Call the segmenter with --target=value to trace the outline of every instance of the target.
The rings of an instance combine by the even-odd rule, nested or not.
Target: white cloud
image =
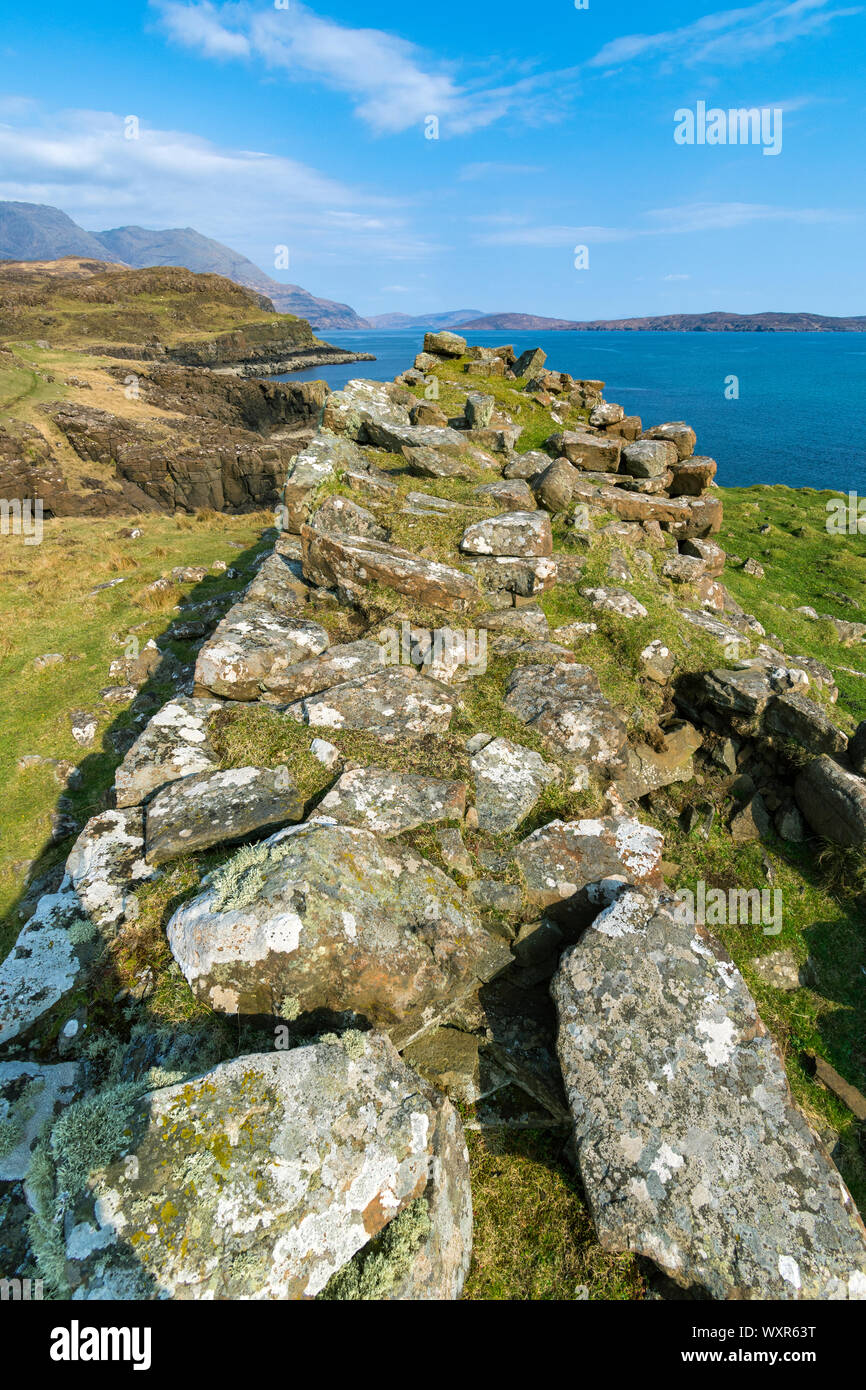
[[[416,126],[420,129],[428,116],[435,115],[440,121],[440,135],[465,134],[489,125],[507,115],[539,123],[553,118],[574,93],[562,86],[563,73],[541,74],[498,86],[459,83],[456,66],[431,56],[414,43],[384,30],[350,27],[320,16],[298,0],[291,0],[288,9],[258,8],[247,1],[215,5],[208,0],[150,0],[165,30],[172,39],[207,56],[249,58],[296,81],[317,82],[348,97],[358,117],[377,133],[397,133]],[[556,94],[541,95],[552,84]]]
[[[482,233],[475,238],[479,243],[489,245],[516,245],[565,248],[577,244],[596,244],[619,242],[650,236],[698,233],[733,229],[761,222],[787,222],[807,224],[850,222],[860,215],[843,210],[820,208],[781,208],[763,204],[697,202],[666,208],[649,210],[642,214],[649,226],[618,227],[586,225],[532,224],[502,214],[474,219],[498,226],[498,230]]]
[[[854,16],[862,12],[862,6],[832,7],[831,0],[760,0],[757,4],[708,14],[688,25],[654,34],[635,34],[623,36],[605,45],[589,62],[588,66],[598,68],[618,68],[641,59],[666,60],[689,64],[705,63],[732,64],[764,55],[777,48],[826,29],[838,19]]]
[[[459,181],[477,181],[488,177],[505,178],[544,173],[544,166],[520,164],[512,164],[504,162],[488,161],[467,164],[461,167],[458,175]]]
[[[46,114],[38,111],[12,125],[0,123],[0,198],[54,204],[94,231],[131,222],[154,228],[190,225],[245,252],[268,267],[276,244],[288,244],[294,267],[300,261],[348,262],[381,257],[393,260],[417,259],[437,250],[434,240],[414,232],[395,201],[373,195],[339,182],[298,161],[261,152],[221,147],[189,132],[156,130],[141,124],[139,139],[125,139],[123,115],[85,110]]]

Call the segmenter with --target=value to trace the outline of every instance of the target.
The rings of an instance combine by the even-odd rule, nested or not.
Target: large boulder
[[[677,460],[677,448],[671,441],[644,439],[626,445],[622,452],[622,468],[634,478],[654,478],[664,475]]]
[[[320,624],[279,611],[268,603],[246,599],[230,609],[211,637],[200,649],[195,668],[196,693],[211,693],[226,698],[246,701],[258,699],[262,682],[277,660],[286,663],[299,661],[324,651],[329,644],[329,635]]]
[[[211,716],[223,707],[220,701],[191,697],[181,697],[170,701],[154,714],[138,738],[129,749],[115,775],[115,795],[117,806],[122,808],[141,804],[168,782],[197,773],[217,769],[218,761],[210,738],[209,727]]]
[[[553,547],[551,525],[547,514],[537,511],[514,511],[477,521],[467,527],[460,542],[460,549],[467,553],[479,555],[526,557],[548,557],[552,555]]]
[[[512,714],[538,732],[548,750],[568,762],[582,764],[601,769],[617,763],[627,737],[627,728],[618,713],[602,693],[595,672],[589,667],[574,662],[517,665],[509,678],[506,687],[505,706]]]
[[[529,900],[535,906],[572,928],[580,928],[627,883],[659,888],[663,837],[659,831],[628,815],[564,822],[557,819],[535,830],[519,844],[514,857],[523,875]]]
[[[291,1003],[292,1014],[356,1015],[389,1032],[401,1046],[439,1020],[449,1006],[499,969],[510,958],[505,944],[484,931],[464,894],[446,874],[407,848],[380,840],[369,831],[321,822],[283,830],[260,844],[241,851],[215,874],[206,890],[177,910],[166,928],[173,955],[197,997],[220,1013],[277,1016]]]
[[[148,864],[160,864],[182,855],[197,852],[219,844],[231,844],[303,818],[305,801],[286,766],[272,768],[244,767],[197,774],[170,783],[149,802],[146,809],[146,856]]]
[[[499,736],[493,739],[471,758],[471,766],[476,789],[476,808],[480,830],[500,834],[516,828],[535,806],[547,785],[560,779],[559,769],[549,764],[536,752]]]
[[[694,430],[683,421],[665,423],[654,427],[644,432],[644,438],[648,440],[661,440],[673,442],[676,447],[677,459],[681,461],[686,459],[693,455],[696,442],[696,435]]]
[[[716,1299],[841,1299],[866,1297],[866,1233],[840,1176],[791,1097],[780,1053],[763,1025],[743,978],[719,945],[681,909],[658,908],[655,897],[627,889],[595,921],[576,947],[565,954],[551,988],[558,1015],[558,1050],[571,1113],[576,1157],[599,1239],[606,1249],[646,1255],[682,1287],[702,1289]]]
[[[591,433],[587,430],[574,430],[557,433],[544,440],[544,448],[556,457],[565,457],[577,470],[614,474],[618,472],[622,448],[622,441],[614,437]]]
[[[669,498],[646,495],[614,485],[594,483],[591,478],[582,477],[577,480],[574,491],[574,502],[612,512],[623,520],[647,522],[655,521],[680,540],[708,536],[721,528],[724,507],[719,497]]]
[[[798,807],[812,830],[821,837],[842,845],[862,848],[866,843],[866,780],[847,770],[827,755],[822,755],[809,762],[799,775],[795,784],[795,795]]]
[[[392,836],[419,826],[445,821],[463,821],[466,807],[466,787],[464,783],[415,774],[366,767],[345,771],[317,807],[313,820],[333,821],[340,824],[360,826],[386,836]]]
[[[465,1141],[451,1103],[418,1079],[382,1035],[352,1033],[300,1048],[241,1056],[183,1083],[138,1095],[130,1085],[87,1098],[69,1109],[53,1133],[57,1211],[43,1210],[42,1219],[55,1227],[65,1261],[65,1295],[85,1300],[296,1299],[313,1298],[456,1299],[461,1291],[471,1252],[472,1215]]]
[[[419,603],[447,610],[461,611],[478,598],[478,589],[472,578],[455,568],[421,558],[413,552],[372,540],[357,540],[324,535],[305,525],[302,529],[304,575],[314,583],[335,589],[347,601],[357,603],[371,584],[386,585],[414,599]]]
[[[340,469],[350,465],[363,466],[364,458],[359,448],[349,440],[321,430],[304,449],[296,455],[289,467],[283,495],[287,531],[298,533],[301,525],[307,518],[310,505],[320,486]]]
[[[437,332],[425,332],[423,352],[438,356],[442,356],[451,358],[465,355],[467,351],[467,344],[466,339],[455,333],[445,330]]]
[[[286,713],[292,718],[321,730],[359,730],[374,734],[383,742],[390,743],[408,737],[446,732],[452,718],[455,696],[445,683],[420,674],[412,667],[396,666],[386,668],[370,676],[344,682],[285,706]]]
[[[269,673],[262,681],[263,697],[273,702],[298,700],[346,681],[362,678],[380,671],[386,663],[382,644],[369,638],[332,646],[318,656],[301,662],[288,663],[281,659],[275,662]]]
[[[140,806],[122,809],[107,810],[90,819],[76,840],[66,862],[63,889],[73,889],[79,902],[82,915],[96,924],[104,936],[112,934],[124,918],[130,894],[153,873],[145,861],[144,817]]]

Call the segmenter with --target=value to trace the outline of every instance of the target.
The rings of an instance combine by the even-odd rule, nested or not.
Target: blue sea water
[[[487,346],[510,341],[518,352],[538,345],[546,351],[549,367],[582,378],[605,380],[605,398],[623,404],[627,413],[640,415],[645,426],[683,418],[698,432],[697,452],[717,459],[719,483],[731,487],[770,482],[866,494],[866,334],[738,333],[521,332],[469,334],[471,341]],[[298,372],[290,379],[323,378],[336,389],[357,375],[388,381],[410,365],[423,340],[422,331],[382,333],[346,332],[326,335],[337,346],[375,353],[377,361]],[[739,397],[726,400],[726,380],[737,377]]]

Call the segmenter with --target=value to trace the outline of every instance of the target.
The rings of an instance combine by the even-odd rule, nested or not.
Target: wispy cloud
[[[503,178],[516,177],[544,173],[544,166],[488,161],[467,164],[461,167],[458,176],[462,182],[477,181],[488,178]]]
[[[567,247],[578,244],[594,245],[625,241],[650,236],[692,234],[734,229],[762,222],[785,222],[807,224],[851,222],[861,214],[840,209],[812,208],[799,209],[740,202],[695,202],[671,207],[649,210],[644,213],[645,224],[625,227],[579,224],[535,224],[506,216],[493,216],[476,220],[490,222],[494,229],[477,235],[475,240],[484,245],[517,245],[543,247]]]
[[[554,118],[574,93],[561,87],[562,73],[537,74],[509,83],[460,82],[457,64],[446,62],[398,35],[380,29],[351,27],[320,16],[298,0],[292,0],[288,9],[258,8],[250,2],[214,4],[209,0],[150,0],[163,29],[172,39],[213,59],[250,59],[293,80],[318,83],[349,98],[358,117],[376,133],[396,133],[419,126],[432,114],[439,119],[441,136],[469,133],[510,115],[536,124]],[[552,86],[559,90],[552,97],[548,89]]]
[[[767,54],[776,49],[829,28],[837,20],[862,13],[862,6],[836,6],[829,0],[760,0],[757,4],[708,14],[685,26],[652,34],[634,34],[622,36],[605,45],[587,64],[593,68],[618,68],[643,59],[664,59],[683,64],[735,64]]]
[[[0,124],[0,198],[54,204],[94,230],[129,222],[151,227],[189,225],[243,249],[267,269],[275,245],[288,244],[294,258],[347,262],[381,257],[393,260],[418,259],[438,249],[433,238],[415,233],[396,201],[350,187],[303,163],[261,152],[221,147],[189,132],[153,129],[142,124],[137,140],[124,138],[124,117],[110,112],[76,110],[48,113],[37,110],[13,124]]]

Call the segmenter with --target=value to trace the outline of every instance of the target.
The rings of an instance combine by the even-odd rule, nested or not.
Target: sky
[[[315,0],[123,0],[45,1],[6,9],[0,43],[0,198],[53,204],[92,231],[121,225],[190,226],[241,251],[272,275],[369,314],[470,309],[588,319],[680,312],[781,310],[864,315],[866,0],[762,0],[727,8],[702,0],[555,0],[488,3]],[[710,112],[752,107],[766,113],[763,143],[699,143],[699,103]],[[713,116],[715,135],[734,133]]]

